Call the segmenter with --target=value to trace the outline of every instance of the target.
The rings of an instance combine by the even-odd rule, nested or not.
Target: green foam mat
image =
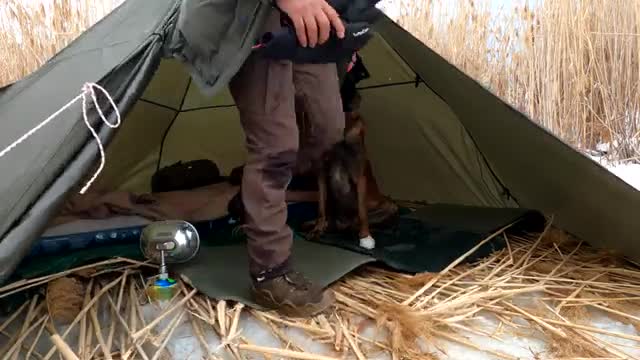
[[[381,228],[372,228],[371,233],[376,242],[376,248],[369,250],[360,247],[358,237],[341,233],[325,233],[317,242],[349,250],[371,256],[395,270],[414,273],[423,272],[439,272],[498,230],[513,223],[512,231],[540,231],[544,225],[544,217],[536,211],[514,208],[492,208],[439,204],[420,207],[414,211],[401,214],[393,223]],[[482,245],[465,259],[463,263],[477,260],[505,247],[506,242],[503,236],[496,236]]]
[[[368,263],[379,262],[395,270],[410,272],[438,272],[475,246],[493,232],[509,224],[517,222],[516,228],[531,231],[541,230],[544,225],[544,218],[538,212],[522,209],[470,207],[454,205],[428,205],[418,207],[413,211],[403,207],[400,215],[395,222],[384,228],[373,228],[372,233],[378,245],[372,252],[359,247],[357,238],[343,234],[326,234],[317,242],[306,241],[301,233],[296,232],[292,257],[297,268],[313,281],[323,286],[329,285],[358,267]],[[249,292],[250,281],[245,237],[225,217],[208,225],[201,235],[201,249],[197,257],[185,264],[170,265],[170,271],[182,275],[202,292],[213,298],[237,301],[259,308],[251,299]],[[42,256],[25,261],[17,270],[13,280],[37,277],[61,271],[84,264],[118,256],[142,259],[138,242],[84,249],[57,255]],[[289,207],[289,223],[295,230],[304,222],[316,218],[316,205],[312,203],[293,205]],[[465,262],[477,260],[505,246],[504,238],[496,237],[468,257]]]
[[[254,303],[250,295],[250,283],[247,253],[245,244],[239,245],[208,247],[203,247],[195,258],[187,263],[172,267],[175,272],[183,276],[196,288],[208,296],[220,300],[226,300],[237,301],[260,310],[260,305]],[[292,255],[296,270],[300,271],[312,281],[321,286],[327,286],[336,281],[360,266],[375,261],[373,257],[339,248],[311,242],[296,236],[293,244]]]

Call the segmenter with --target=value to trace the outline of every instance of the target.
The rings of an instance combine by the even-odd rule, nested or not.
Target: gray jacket
[[[271,5],[269,0],[183,0],[180,9],[175,26],[166,43],[165,52],[167,56],[175,58],[184,64],[189,71],[194,81],[206,95],[212,96],[219,92],[222,87],[226,86],[232,77],[239,69],[251,52],[252,47],[261,34],[266,19],[271,11],[277,11]]]
[[[205,95],[212,96],[225,87],[251,53],[252,47],[262,34],[266,20],[272,11],[277,11],[271,4],[271,0],[182,0],[176,23],[165,48],[166,55],[182,62],[188,69],[194,81]],[[343,79],[346,63],[338,65],[340,81]]]

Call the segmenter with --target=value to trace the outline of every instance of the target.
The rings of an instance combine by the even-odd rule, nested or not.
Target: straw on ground
[[[337,303],[329,314],[311,319],[283,318],[276,313],[257,311],[229,301],[210,299],[180,280],[179,292],[152,322],[144,323],[140,300],[145,298],[146,275],[154,275],[154,267],[131,260],[119,259],[95,264],[95,271],[87,272],[87,267],[30,281],[24,281],[0,288],[0,298],[9,293],[33,292],[62,276],[74,276],[85,284],[84,301],[75,313],[62,319],[73,319],[70,327],[60,333],[54,325],[57,320],[47,309],[54,307],[40,296],[34,295],[0,326],[0,332],[6,339],[7,357],[30,352],[38,358],[51,359],[58,352],[64,352],[68,358],[132,358],[157,359],[161,356],[171,356],[166,346],[183,320],[190,324],[203,352],[217,358],[226,352],[238,360],[250,353],[299,359],[339,359],[349,356],[359,359],[371,358],[375,353],[388,352],[395,360],[406,354],[413,359],[437,359],[444,355],[443,342],[452,342],[505,359],[515,359],[513,355],[489,348],[466,338],[469,334],[503,342],[509,334],[542,338],[548,344],[544,358],[633,358],[623,340],[640,343],[639,336],[602,329],[589,325],[589,310],[601,311],[626,324],[640,327],[640,318],[636,315],[640,307],[640,270],[633,264],[602,250],[596,250],[549,226],[547,232],[528,237],[507,236],[509,246],[473,264],[460,264],[437,274],[402,274],[371,266],[360,269],[340,280],[331,287],[337,294]],[[260,321],[281,341],[282,348],[272,348],[251,344],[244,335],[239,320],[242,312]],[[296,328],[317,341],[331,345],[324,354],[306,353],[303,345],[285,335],[286,328]],[[491,315],[499,320],[496,330],[490,333],[477,319]],[[50,350],[44,355],[34,352],[34,343],[48,341]],[[379,336],[369,337],[362,332],[370,323],[379,330]],[[206,338],[213,334],[220,338],[221,344],[216,348],[207,343]],[[111,309],[102,313],[110,322],[98,324],[97,314],[100,309]],[[10,324],[22,321],[13,333],[7,333]],[[43,326],[52,337],[48,340],[41,338]],[[419,291],[426,284],[431,284],[427,290]],[[417,299],[410,306],[407,299]],[[78,344],[77,350],[67,344]]]

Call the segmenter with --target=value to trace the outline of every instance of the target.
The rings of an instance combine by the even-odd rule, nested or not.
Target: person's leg
[[[238,108],[241,122],[244,131],[248,157],[243,170],[241,188],[246,215],[246,232],[249,239],[248,246],[251,274],[256,277],[262,271],[284,264],[289,257],[293,234],[286,224],[286,205],[284,199],[284,190],[291,177],[291,166],[295,163],[298,147],[297,127],[293,115],[293,106],[287,99],[293,88],[291,67],[289,63],[268,61],[251,56],[230,83],[230,89]]]
[[[293,79],[300,101],[300,105],[304,107],[305,117],[308,126],[304,146],[300,150],[298,160],[299,166],[308,170],[315,169],[319,164],[322,154],[342,139],[345,125],[345,115],[342,108],[339,79],[336,64],[293,64]]]
[[[238,108],[246,140],[248,158],[242,173],[241,195],[245,211],[245,226],[248,243],[250,274],[253,280],[253,292],[257,302],[264,306],[277,308],[289,315],[307,316],[322,310],[332,303],[331,294],[311,285],[299,274],[292,271],[291,257],[292,232],[286,223],[287,213],[285,194],[296,160],[299,143],[294,104],[295,93],[292,64],[285,61],[274,61],[251,55],[229,84],[230,91]],[[271,22],[272,26],[277,26],[278,17],[274,16]]]
[[[309,133],[311,129],[307,110],[305,106],[305,101],[303,95],[298,92],[295,98],[296,120],[299,133],[299,145],[298,158],[294,170],[292,183],[290,186],[296,187],[296,180],[300,180],[300,177],[307,177],[309,174],[309,164],[307,161],[305,154],[308,148],[307,143],[309,137]]]

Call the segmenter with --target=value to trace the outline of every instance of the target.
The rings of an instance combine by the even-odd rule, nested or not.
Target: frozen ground
[[[488,351],[480,351],[455,343],[441,341],[437,343],[420,341],[421,348],[429,351],[439,359],[472,359],[477,360],[500,359],[489,352],[496,351],[520,359],[552,359],[545,354],[547,350],[541,335],[533,330],[528,334],[517,336],[508,330],[498,331],[496,320],[489,315],[478,317],[476,328],[496,335],[492,338],[474,334],[464,334],[467,340]],[[220,338],[210,331],[206,331],[204,335],[210,350],[210,356],[208,356],[195,335],[188,316],[184,316],[179,326],[172,332],[171,337],[165,348],[163,360],[193,360],[221,358],[226,359],[234,359],[221,344]],[[282,348],[283,344],[275,337],[263,323],[244,312],[238,327],[242,334],[251,344],[271,348]],[[333,346],[314,342],[304,333],[296,329],[289,329],[284,332],[291,342],[310,354],[330,356],[337,356],[330,352]],[[637,332],[633,326],[623,324],[600,313],[592,312],[590,325],[613,332],[636,336]],[[599,335],[596,336],[616,346],[618,350],[628,354],[631,359],[640,357],[639,344],[633,341]],[[163,309],[156,304],[142,307],[146,323],[151,322]],[[103,336],[107,338],[109,327],[108,311],[104,311],[98,316]],[[52,346],[47,337],[43,335],[35,351],[44,356]],[[385,334],[381,332],[376,336],[375,329],[371,328],[361,332],[361,336],[371,339],[382,338]],[[174,316],[178,315],[177,311],[163,320],[156,329],[158,333],[169,324]],[[70,340],[77,338],[77,327],[70,333],[68,343],[73,350],[77,350],[77,342]],[[243,351],[244,359],[267,359],[261,355]],[[17,321],[4,331],[13,333],[23,324]],[[144,350],[151,359],[157,348],[144,345]],[[373,360],[392,359],[385,353],[367,358]],[[118,348],[119,334],[115,334],[114,343]],[[25,346],[30,346],[32,340],[30,335],[25,342]],[[93,347],[97,348],[98,341],[94,338]],[[4,338],[0,342],[0,349],[4,344]],[[284,359],[274,355],[271,359]],[[58,328],[59,332],[64,332],[65,328]],[[99,348],[96,354],[101,354]],[[59,358],[55,355],[53,359]],[[354,358],[351,354],[349,358]]]
[[[640,191],[640,164],[620,164],[622,165],[610,166],[609,170],[628,183]]]
[[[589,155],[593,160],[599,163],[608,169],[617,176],[638,190],[640,190],[640,164],[636,163],[629,162],[615,163],[610,162],[599,156],[593,155]]]

